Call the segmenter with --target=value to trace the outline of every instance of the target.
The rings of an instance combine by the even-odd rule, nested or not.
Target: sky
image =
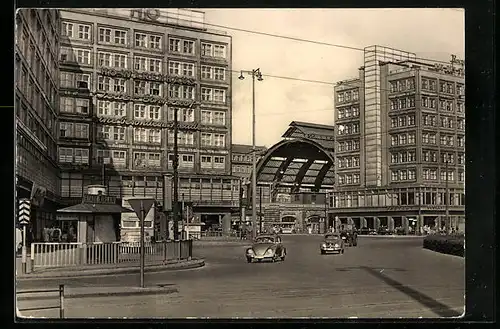
[[[462,60],[465,54],[465,16],[461,9],[433,9],[197,9],[205,12],[205,23],[213,24],[360,48],[372,45],[380,45],[416,53],[417,57],[449,61],[452,53]],[[209,28],[226,31],[232,36],[233,57],[232,62],[234,71],[260,68],[264,81],[256,81],[256,144],[269,147],[280,141],[290,122],[299,121],[333,125],[334,121],[334,109],[333,86],[337,81],[357,77],[359,67],[363,65],[363,52],[354,50],[290,40],[207,26]],[[233,72],[232,119],[233,125],[232,138],[234,144],[252,144],[252,94],[251,79],[248,75],[244,80],[237,79],[239,73]],[[266,75],[287,77],[328,82],[332,85],[273,78]]]

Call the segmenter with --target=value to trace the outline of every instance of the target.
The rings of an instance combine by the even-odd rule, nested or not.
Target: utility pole
[[[248,73],[252,75],[252,156],[252,187],[251,191],[252,203],[252,216],[253,238],[257,237],[256,236],[257,223],[256,208],[256,198],[255,196],[257,187],[256,176],[256,127],[255,101],[255,77],[259,81],[263,80],[260,68],[258,68],[251,71],[242,71],[239,77],[240,81],[244,79],[243,72]]]
[[[174,241],[179,240],[178,213],[178,164],[179,159],[178,158],[178,140],[177,142],[178,134],[178,108],[174,108],[174,148],[173,171],[173,205],[172,203],[173,211],[173,216],[174,226],[173,224]]]
[[[184,240],[185,238],[185,215],[184,198],[184,193],[182,193],[182,202],[181,215],[182,223],[181,236],[181,240]]]
[[[262,187],[259,187],[259,230],[261,233],[263,229],[262,228]]]
[[[446,179],[445,182],[445,222],[446,234],[449,234],[450,229],[449,216],[449,195],[448,176],[448,159],[446,159],[445,162]]]
[[[174,240],[179,240],[179,216],[178,183],[179,183],[178,170],[179,161],[178,152],[178,108],[174,108],[174,148],[173,171],[173,205],[172,203],[173,216],[174,226],[173,224],[174,234]],[[195,102],[193,101],[188,107],[189,110],[194,106]]]

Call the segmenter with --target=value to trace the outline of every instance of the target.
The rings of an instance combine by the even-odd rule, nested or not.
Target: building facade
[[[240,178],[245,181],[250,181],[252,172],[252,152],[253,148],[252,145],[234,144],[232,146],[232,174]],[[261,156],[267,149],[266,147],[262,146],[256,146],[257,160],[258,161],[260,160]]]
[[[378,46],[365,48],[365,66],[359,69],[359,78],[337,82],[335,89],[335,119],[337,129],[335,135],[336,187],[329,199],[330,207],[330,221],[336,225],[343,223],[355,224],[359,228],[377,229],[382,226],[392,230],[398,228],[406,232],[419,232],[424,226],[439,229],[445,226],[449,229],[463,227],[464,219],[465,144],[464,87],[463,67],[454,59],[449,67],[416,61],[415,54]]]
[[[57,163],[58,111],[59,76],[58,71],[58,57],[60,38],[59,34],[60,18],[58,11],[49,9],[21,9],[16,12],[15,43],[15,108],[16,132],[15,136],[16,144],[16,200],[33,197],[31,208],[31,218],[27,238],[28,242],[40,238],[44,226],[49,225],[55,218],[56,211],[59,206],[60,187],[59,172]]]
[[[61,11],[60,90],[60,110],[58,152],[58,161],[61,168],[61,195],[69,204],[81,199],[85,186],[97,183],[106,185],[108,195],[119,198],[143,196],[155,198],[161,206],[163,199],[163,175],[172,173],[174,136],[173,131],[174,110],[178,112],[179,199],[193,204],[195,220],[216,224],[238,209],[240,181],[231,175],[231,37],[221,32],[210,31],[203,27],[203,12],[166,9],[147,10],[143,9],[66,9]]]

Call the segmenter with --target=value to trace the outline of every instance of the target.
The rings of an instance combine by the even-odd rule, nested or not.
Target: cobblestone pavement
[[[147,285],[165,284],[176,288],[179,292],[165,295],[146,296],[83,298],[67,299],[65,306],[65,317],[130,317],[146,318],[224,317],[333,317],[337,318],[358,317],[445,317],[460,316],[463,312],[465,286],[464,259],[432,252],[422,248],[422,240],[418,238],[391,239],[360,237],[358,247],[348,247],[343,255],[319,255],[320,236],[288,236],[284,235],[283,240],[288,252],[285,262],[248,264],[244,258],[245,246],[227,246],[195,247],[194,254],[205,259],[206,266],[198,269],[146,274]],[[100,277],[20,282],[18,286],[23,289],[53,287],[63,283],[71,287],[137,286],[139,281],[138,274],[125,274],[108,277]],[[21,301],[19,307],[23,308],[58,303],[56,298],[40,301]],[[22,315],[58,317],[58,310],[27,311]]]

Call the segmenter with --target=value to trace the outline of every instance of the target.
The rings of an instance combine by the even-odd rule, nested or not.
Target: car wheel
[[[321,250],[321,254],[324,255],[325,253],[325,251],[323,250]]]
[[[284,261],[285,259],[286,253],[284,250],[281,257],[281,261]]]
[[[341,253],[344,254],[344,249],[343,250],[342,248]]]

